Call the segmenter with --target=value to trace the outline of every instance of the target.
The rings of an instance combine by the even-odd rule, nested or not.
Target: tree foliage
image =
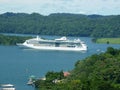
[[[86,59],[78,61],[75,65],[75,67],[71,72],[70,76],[65,79],[64,82],[55,84],[54,85],[52,84],[51,88],[48,90],[120,90],[120,51],[119,49],[115,49],[111,47],[109,47],[105,53],[95,54],[86,58]],[[46,90],[48,89],[43,89]],[[41,86],[42,88],[42,85]]]
[[[0,45],[16,45],[18,43],[22,43],[26,40],[32,37],[28,37],[14,36],[10,36],[2,35],[1,33],[0,38]]]
[[[22,33],[27,34],[25,33],[32,34],[50,35],[57,35],[74,36],[84,36],[101,37],[120,37],[120,29],[119,25],[120,21],[120,15],[112,16],[106,16],[94,15],[90,15],[72,14],[62,13],[52,14],[47,16],[43,16],[37,13],[28,14],[24,13],[14,13],[6,12],[8,13],[1,14],[0,17],[0,32],[5,33]]]

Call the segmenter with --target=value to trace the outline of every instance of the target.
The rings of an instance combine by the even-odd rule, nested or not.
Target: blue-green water
[[[103,52],[107,49],[107,47],[111,46],[116,48],[120,48],[120,45],[104,44],[96,44],[91,42],[91,38],[84,37],[80,38],[80,39],[85,41],[88,46],[88,51],[86,52],[77,52],[59,51],[44,51],[38,50],[26,49],[22,49],[17,46],[0,46],[0,84],[9,83],[14,84],[16,88],[16,90],[34,90],[34,88],[26,84],[29,76],[34,75],[39,78],[40,77],[44,77],[45,73],[48,71],[59,71],[61,70],[66,71],[70,70],[74,68],[74,65],[77,60],[80,60],[86,57],[91,55],[91,54]]]

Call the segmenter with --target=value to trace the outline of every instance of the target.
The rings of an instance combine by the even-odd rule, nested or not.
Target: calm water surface
[[[98,53],[106,51],[106,48],[110,46],[117,48],[120,48],[120,45],[106,44],[96,44],[91,42],[91,38],[84,37],[80,38],[80,39],[85,41],[88,46],[88,51],[86,52],[77,52],[59,51],[44,51],[28,49],[22,49],[17,46],[0,46],[0,84],[9,83],[14,84],[16,88],[16,90],[34,90],[34,88],[30,86],[27,86],[28,77],[32,75],[34,75],[39,78],[40,77],[44,77],[45,73],[48,71],[61,71],[59,70],[67,71],[73,69],[74,67],[75,62],[78,60],[84,59],[86,57],[92,55],[90,54]],[[48,38],[53,38],[55,37],[45,36]],[[75,37],[69,37],[72,39]]]

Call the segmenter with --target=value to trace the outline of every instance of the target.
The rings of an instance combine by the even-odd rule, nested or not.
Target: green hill
[[[77,36],[81,36],[90,37],[88,36],[95,37],[120,37],[120,29],[119,25],[120,21],[120,15],[114,15],[116,16],[110,15],[110,16],[92,15],[87,15],[75,14],[59,13],[53,14],[46,16],[41,15],[37,13],[28,14],[24,13],[14,13],[6,12],[8,13],[1,14],[0,17],[0,33],[14,33],[29,34],[33,34],[48,35],[52,35]]]
[[[40,80],[36,81],[35,85],[38,90],[120,90],[120,50],[109,47],[105,53],[97,54],[95,54],[91,56],[86,58],[86,59],[78,61],[75,65],[75,67],[71,72],[69,77],[62,79],[64,81],[57,83],[49,82],[46,80],[41,82]],[[49,77],[50,78],[52,79],[56,74],[50,74]],[[55,76],[54,80],[56,78]]]
[[[26,40],[31,38],[32,37],[27,37],[23,36],[25,37],[21,36],[8,36],[0,34],[0,45],[16,45],[16,43],[22,43]]]

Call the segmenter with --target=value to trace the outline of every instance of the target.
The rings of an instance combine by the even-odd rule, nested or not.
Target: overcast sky
[[[117,15],[119,14],[120,16],[120,0],[0,0],[0,14],[7,12],[22,13],[32,13],[34,12],[39,13],[43,15],[48,15],[52,13],[67,13],[84,14],[92,14],[109,15]]]

